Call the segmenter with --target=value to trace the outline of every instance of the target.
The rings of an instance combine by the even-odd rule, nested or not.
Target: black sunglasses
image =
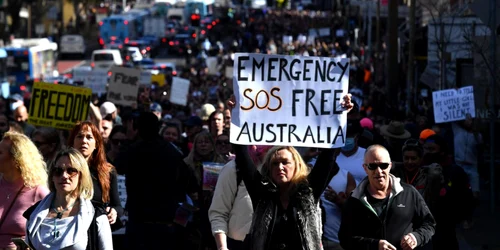
[[[63,175],[65,171],[70,177],[73,177],[80,172],[75,168],[71,167],[54,167],[52,171],[54,175],[55,176],[59,177]]]
[[[379,166],[380,168],[380,169],[384,170],[388,168],[390,164],[391,163],[365,163],[364,165],[370,170],[376,170]]]

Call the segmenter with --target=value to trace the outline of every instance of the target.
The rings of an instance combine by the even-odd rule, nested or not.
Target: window
[[[112,54],[95,54],[94,56],[94,60],[95,62],[100,61],[114,61],[114,58]]]
[[[29,60],[28,55],[18,55],[14,56],[14,52],[12,51],[8,51],[7,53],[8,55],[6,63],[8,73],[12,73],[25,71],[29,71]]]

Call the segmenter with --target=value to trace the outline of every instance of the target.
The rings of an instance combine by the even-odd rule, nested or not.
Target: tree
[[[33,1],[29,0],[8,0],[7,11],[7,13],[11,16],[12,22],[10,29],[10,34],[12,34],[19,35],[20,19],[19,12],[20,14],[21,9],[25,3],[30,3]]]

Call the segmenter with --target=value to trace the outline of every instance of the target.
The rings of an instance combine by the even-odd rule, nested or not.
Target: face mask
[[[15,111],[18,107],[22,105],[22,102],[13,102],[15,103],[11,103],[10,106],[11,111]]]
[[[355,147],[355,139],[353,138],[346,138],[345,145],[340,149],[344,152],[348,152],[354,149]]]

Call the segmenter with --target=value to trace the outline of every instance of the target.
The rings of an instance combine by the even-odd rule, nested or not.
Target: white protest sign
[[[108,91],[107,100],[116,104],[126,106],[132,106],[136,104],[138,92],[140,75],[141,75],[141,70],[137,69],[129,68],[114,66],[112,69],[112,74],[109,81],[109,86]]]
[[[330,28],[321,28],[319,29],[318,30],[319,36],[322,37],[326,36],[330,36]]]
[[[121,205],[125,208],[126,203],[127,199],[127,194],[126,190],[125,177],[124,175],[117,175],[118,188],[118,192]]]
[[[106,87],[108,80],[108,72],[103,70],[93,70],[86,72],[84,79],[84,86],[88,87],[93,90],[91,91],[99,95],[106,93]]]
[[[307,40],[307,37],[306,36],[301,34],[301,35],[298,36],[297,40],[298,40],[300,44],[305,44]]]
[[[212,75],[216,75],[218,73],[217,66],[218,68],[217,57],[207,57],[206,59],[206,63],[208,70],[208,74]]]
[[[349,59],[289,56],[237,53],[234,60],[233,85],[234,93],[238,107],[233,110],[230,141],[237,144],[258,145],[284,145],[328,148],[344,146],[347,116],[340,104],[347,93],[349,78]]]
[[[150,85],[152,84],[151,75],[152,75],[150,71],[146,70],[142,70],[140,75],[140,79],[139,81],[141,85]]]
[[[283,36],[282,39],[283,44],[289,44],[293,42],[293,37],[291,36]]]
[[[189,92],[190,82],[189,80],[180,78],[178,77],[173,77],[171,90],[170,97],[170,102],[174,103],[175,104],[186,106],[187,104],[187,97]]]
[[[453,121],[465,120],[468,113],[472,118],[476,116],[475,111],[475,107],[473,86],[468,86],[458,89],[450,89],[438,91],[434,91],[432,94],[433,98],[434,116],[436,123],[452,122]]]

